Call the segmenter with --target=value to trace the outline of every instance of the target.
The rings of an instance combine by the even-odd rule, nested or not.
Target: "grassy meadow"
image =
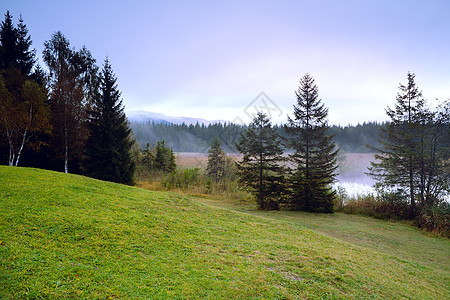
[[[448,299],[450,294],[450,240],[426,235],[407,225],[351,215],[337,214],[327,216],[292,212],[261,212],[248,205],[191,196],[173,192],[153,191],[110,183],[79,176],[35,169],[0,166],[0,299],[293,299]]]

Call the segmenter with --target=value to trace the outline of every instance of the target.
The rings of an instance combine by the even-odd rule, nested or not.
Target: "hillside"
[[[375,247],[367,247],[348,238],[333,237],[325,232],[315,230],[315,223],[321,223],[321,216],[291,213],[286,219],[270,214],[251,214],[200,202],[189,197],[173,193],[153,192],[77,176],[41,170],[0,166],[0,299],[42,298],[147,299],[187,298],[230,299],[331,298],[335,299],[384,298],[446,299],[449,294],[450,275],[445,257],[449,255],[448,240],[429,238],[445,248],[435,253],[445,259],[424,262],[404,254],[386,253]],[[362,230],[354,230],[355,239],[364,239],[364,219],[353,220],[349,215],[349,226],[360,223]],[[421,233],[415,230],[405,231],[405,241]],[[402,225],[392,223],[389,227],[394,231]]]

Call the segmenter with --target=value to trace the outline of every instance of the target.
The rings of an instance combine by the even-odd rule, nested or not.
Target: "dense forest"
[[[193,125],[179,124],[147,123],[131,122],[131,127],[141,148],[144,148],[147,143],[155,145],[159,141],[164,139],[167,146],[172,148],[176,152],[193,152],[206,153],[213,140],[218,137],[225,151],[229,153],[236,153],[235,144],[240,133],[248,127],[230,123],[219,123],[208,125],[199,124]],[[366,145],[373,147],[379,148],[379,135],[385,124],[374,122],[367,122],[356,126],[350,125],[344,127],[335,125],[329,127],[328,134],[334,137],[334,141],[341,151],[352,153],[367,153],[375,151]],[[282,126],[273,125],[277,132],[282,138],[287,136]]]
[[[13,17],[8,11],[0,25],[0,163],[12,166],[29,166],[86,175],[95,178],[133,185],[134,163],[131,158],[131,148],[134,143],[130,137],[131,132],[125,114],[120,92],[117,85],[117,79],[109,62],[106,58],[101,71],[89,50],[84,47],[78,50],[71,46],[69,41],[60,31],[56,32],[45,42],[42,57],[46,67],[45,71],[37,62],[36,50],[32,46],[32,41],[22,17],[14,24]]]

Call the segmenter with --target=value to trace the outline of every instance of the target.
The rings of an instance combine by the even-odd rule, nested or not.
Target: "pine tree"
[[[170,173],[176,170],[176,167],[175,156],[172,148],[167,148],[165,145],[165,141],[163,140],[157,142],[155,157],[155,161],[154,164],[156,169],[163,172]]]
[[[290,201],[293,209],[300,210],[329,213],[333,212],[333,201],[335,193],[332,190],[331,184],[335,181],[337,165],[336,164],[337,151],[331,136],[326,135],[329,128],[327,121],[328,110],[318,97],[318,88],[310,75],[306,74],[301,78],[299,87],[296,93],[297,101],[297,105],[294,105],[294,119],[288,118],[288,122],[285,126],[285,130],[287,135],[287,147],[293,150],[293,154],[289,155],[291,163],[294,167],[290,179],[291,198]]]
[[[8,10],[5,15],[5,18],[2,22],[0,26],[0,41],[1,45],[0,52],[0,59],[1,65],[0,64],[1,69],[9,67],[10,64],[14,64],[16,60],[17,56],[17,31],[14,27],[13,22],[13,17]]]
[[[147,143],[145,149],[141,151],[142,153],[142,163],[146,166],[148,171],[151,171],[153,167],[154,163],[155,157],[153,149],[150,148],[150,143]]]
[[[30,76],[34,65],[36,61],[35,56],[36,50],[31,48],[32,43],[30,35],[28,34],[28,30],[21,16],[20,16],[16,31],[17,35],[17,40],[16,47],[17,51],[16,58],[16,66],[24,76]]]
[[[131,148],[134,142],[130,137],[131,129],[129,128],[121,98],[121,94],[117,86],[117,80],[108,59],[106,59],[101,73],[100,92],[94,100],[89,120],[89,129],[90,135],[86,144],[86,154],[85,167],[87,175],[98,179],[132,185],[135,165],[131,158]]]
[[[11,15],[8,11],[5,16],[5,20],[1,23],[0,34],[0,52],[1,56],[0,83],[0,129],[6,138],[9,148],[9,157],[8,162],[10,166],[17,166],[25,147],[30,145],[35,149],[39,148],[40,142],[31,143],[30,139],[37,134],[48,131],[50,127],[48,119],[47,92],[43,86],[35,82],[30,75],[35,62],[34,50],[30,50],[31,44],[31,39],[22,18],[20,18],[18,28],[14,28]]]
[[[390,122],[380,135],[381,148],[375,150],[379,151],[375,156],[376,161],[371,163],[368,174],[377,181],[376,185],[378,189],[394,193],[409,202],[412,210],[412,218],[419,210],[417,200],[420,206],[436,203],[436,199],[442,190],[449,184],[445,183],[445,167],[449,159],[447,144],[442,138],[448,125],[448,109],[443,108],[443,113],[438,114],[429,110],[421,92],[415,82],[415,74],[407,72],[407,85],[400,84],[394,109],[387,107],[386,112],[390,118]]]
[[[283,151],[281,144],[281,140],[276,131],[272,126],[267,116],[263,112],[258,112],[246,130],[241,133],[236,148],[243,156],[243,160],[237,163],[241,182],[248,187],[255,194],[258,208],[262,210],[275,210],[279,209],[279,205],[284,189],[283,178],[284,180],[284,169],[281,164]]]
[[[208,152],[208,159],[207,163],[206,174],[214,180],[218,180],[224,176],[226,156],[225,152],[222,150],[221,145],[218,139],[219,138],[215,138]]]

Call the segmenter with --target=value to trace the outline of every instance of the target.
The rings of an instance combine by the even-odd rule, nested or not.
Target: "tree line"
[[[22,17],[15,27],[12,15],[7,11],[0,27],[0,159],[2,163],[6,161],[11,166],[29,166],[87,175],[96,178],[130,184],[133,182],[134,163],[131,158],[130,150],[133,143],[130,137],[131,130],[128,125],[116,79],[109,59],[105,59],[102,70],[96,65],[96,61],[86,47],[76,50],[61,32],[56,32],[44,43],[43,60],[47,68],[47,72],[37,63],[36,50],[32,48],[32,41]]]
[[[172,148],[175,152],[194,152],[205,153],[216,137],[220,137],[223,150],[228,153],[237,153],[235,144],[240,133],[245,130],[249,126],[230,123],[219,123],[206,125],[202,124],[172,124],[148,122],[147,123],[131,122],[130,124],[137,141],[142,149],[148,143],[156,145],[157,141],[165,140],[166,144]],[[374,148],[378,148],[381,146],[378,139],[382,129],[386,126],[386,123],[370,122],[364,122],[363,124],[342,126],[340,125],[331,125],[327,130],[327,134],[333,137],[333,139],[342,152],[355,153],[367,153],[374,152]],[[275,124],[273,127],[281,137],[286,137],[286,133],[282,125]]]

